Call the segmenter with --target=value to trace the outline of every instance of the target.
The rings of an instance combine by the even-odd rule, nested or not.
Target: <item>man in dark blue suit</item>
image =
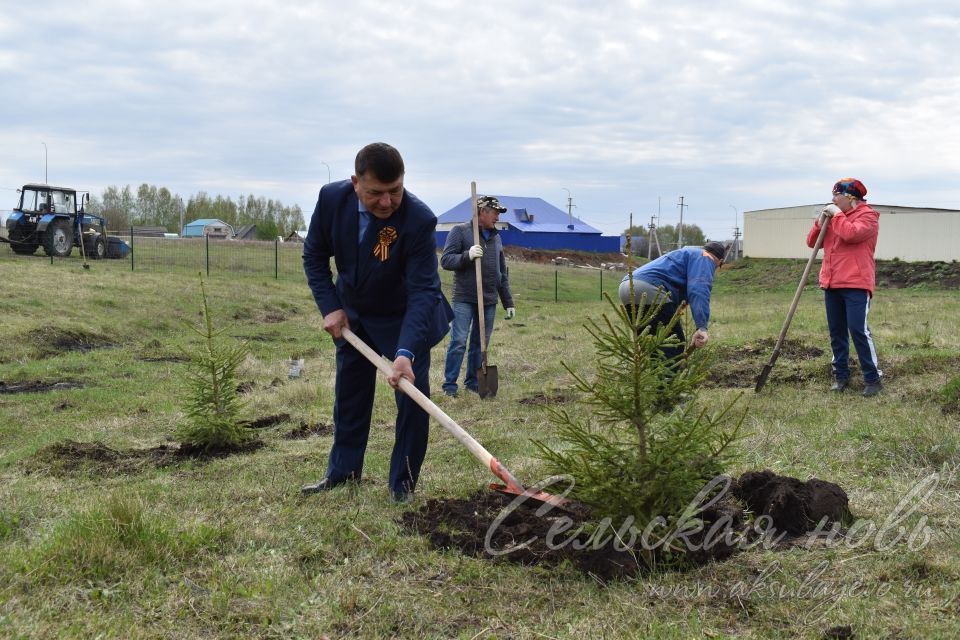
[[[392,374],[387,380],[396,389],[400,378],[406,378],[429,397],[430,350],[448,332],[452,311],[440,288],[435,239],[436,217],[426,205],[404,189],[404,163],[397,149],[384,143],[373,143],[360,150],[355,161],[355,174],[351,179],[325,185],[321,190],[305,242],[303,255],[306,277],[323,318],[323,327],[336,342],[336,384],[333,414],[335,429],[325,477],[319,482],[302,487],[305,494],[324,491],[361,477],[374,400],[376,373],[375,366],[341,337],[341,329],[347,327],[377,352],[393,358]],[[428,414],[398,389],[396,432],[389,477],[390,496],[397,502],[410,502],[427,448]],[[329,259],[333,258],[337,275],[335,284]]]

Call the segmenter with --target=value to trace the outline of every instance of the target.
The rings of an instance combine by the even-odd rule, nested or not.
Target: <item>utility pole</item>
[[[568,196],[568,200],[567,204],[568,208],[568,214],[569,218],[568,229],[572,231],[574,227],[572,220],[572,198],[571,194],[569,190],[565,188],[562,188],[567,192]]]
[[[738,239],[740,236],[740,229],[738,223],[739,218],[739,214],[737,210],[733,205],[729,205],[735,212],[734,240],[732,250],[733,248],[733,260],[737,260]]]
[[[680,208],[680,221],[678,227],[678,241],[677,239],[678,248],[683,248],[683,213],[684,207],[690,206],[684,204],[684,196],[680,196],[680,201],[678,205]]]
[[[656,225],[655,227],[654,221],[655,217],[651,215],[651,217],[648,229],[649,229],[648,248],[648,256],[647,254],[648,261],[652,256],[652,247],[656,236],[655,233]]]
[[[48,151],[47,146],[45,142],[42,142],[45,152],[45,177],[44,184],[48,184],[48,177],[47,173],[48,161]]]

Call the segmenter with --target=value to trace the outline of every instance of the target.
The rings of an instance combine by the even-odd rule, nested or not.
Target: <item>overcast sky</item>
[[[866,183],[871,203],[960,208],[960,2],[947,1],[685,1],[368,0],[299,2],[278,0],[49,1],[0,0],[0,209],[10,209],[23,182],[43,181],[98,193],[108,186],[153,184],[187,197],[199,191],[233,197],[247,193],[301,206],[308,220],[323,182],[349,177],[357,150],[370,141],[386,141],[400,149],[407,166],[406,186],[440,214],[469,196],[471,179],[482,193],[539,197],[565,210],[569,189],[576,216],[612,235],[624,231],[631,211],[640,225],[660,210],[662,224],[678,222],[680,195],[685,199],[684,222],[698,223],[711,238],[728,238],[744,210],[825,202],[836,179],[853,175]]]

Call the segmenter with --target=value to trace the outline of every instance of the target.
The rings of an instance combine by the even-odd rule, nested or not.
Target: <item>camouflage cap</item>
[[[507,212],[507,209],[501,205],[498,199],[494,196],[485,195],[483,196],[478,196],[477,203],[478,210],[485,208],[489,208],[501,213]]]

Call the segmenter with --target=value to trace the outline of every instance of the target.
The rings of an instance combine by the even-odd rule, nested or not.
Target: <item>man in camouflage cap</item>
[[[454,313],[446,359],[443,389],[448,396],[457,396],[457,384],[469,334],[470,340],[464,386],[468,390],[478,392],[477,370],[481,365],[479,318],[474,260],[481,260],[481,267],[486,343],[488,344],[492,333],[498,297],[506,310],[506,319],[512,319],[516,312],[509,284],[508,271],[496,225],[500,214],[506,211],[496,196],[478,196],[477,200],[480,244],[473,244],[472,220],[453,227],[449,233],[440,260],[441,267],[454,273],[454,289],[451,301]]]

